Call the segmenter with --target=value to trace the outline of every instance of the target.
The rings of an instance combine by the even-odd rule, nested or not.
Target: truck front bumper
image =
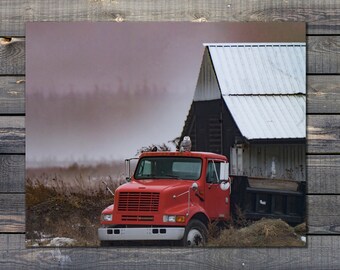
[[[110,241],[131,240],[178,240],[182,239],[184,235],[185,229],[184,227],[150,227],[145,228],[98,228],[98,236],[100,241]]]

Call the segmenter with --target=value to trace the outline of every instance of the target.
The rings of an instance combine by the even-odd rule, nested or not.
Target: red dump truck
[[[228,222],[232,217],[233,199],[242,207],[246,217],[257,219],[263,217],[277,217],[292,222],[298,223],[303,221],[304,215],[304,192],[300,190],[293,191],[252,188],[247,182],[246,178],[229,176],[229,163],[226,157],[218,154],[203,152],[179,151],[175,152],[146,152],[141,154],[133,175],[129,178],[129,182],[118,187],[114,193],[114,203],[102,211],[101,220],[102,227],[98,229],[98,235],[102,246],[106,246],[123,241],[173,240],[185,246],[196,246],[203,245],[207,240],[207,230],[208,224],[215,221]],[[238,190],[234,190],[237,197],[232,197],[234,181]]]

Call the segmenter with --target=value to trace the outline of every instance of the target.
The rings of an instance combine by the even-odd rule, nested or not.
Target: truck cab
[[[129,182],[118,187],[114,194],[114,203],[102,211],[101,220],[102,227],[98,229],[98,235],[102,245],[106,245],[118,241],[177,240],[185,246],[196,246],[203,245],[207,239],[207,227],[210,222],[217,221],[227,221],[231,220],[230,207],[230,190],[229,165],[228,160],[225,156],[212,153],[202,152],[180,151],[176,152],[144,152],[139,158],[135,171]]]

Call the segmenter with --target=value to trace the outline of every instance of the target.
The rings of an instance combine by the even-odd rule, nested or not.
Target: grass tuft
[[[255,222],[246,227],[237,228],[232,225],[220,231],[219,235],[216,237],[210,237],[208,243],[208,247],[279,247],[304,246],[305,244],[295,232],[293,227],[290,226],[285,222],[279,219],[262,219]]]

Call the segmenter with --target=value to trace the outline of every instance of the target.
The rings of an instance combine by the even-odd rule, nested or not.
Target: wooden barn
[[[246,176],[250,179],[270,179],[304,181],[306,168],[305,160],[306,144],[306,56],[306,48],[305,43],[229,43],[225,44],[204,44],[205,49],[196,88],[191,106],[181,136],[190,136],[192,141],[192,151],[207,151],[221,153],[229,157],[231,174],[241,176]]]

